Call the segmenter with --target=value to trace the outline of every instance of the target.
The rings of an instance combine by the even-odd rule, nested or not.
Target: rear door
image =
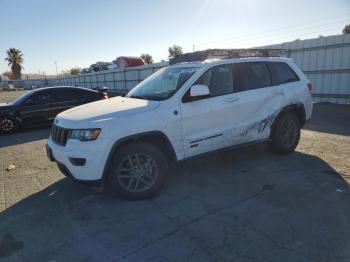
[[[52,95],[53,98],[51,108],[52,106],[52,109],[50,113],[50,119],[53,120],[59,113],[68,109],[71,108],[69,95],[68,90],[70,89],[62,88],[57,88],[51,91]]]
[[[278,113],[284,102],[284,94],[281,86],[277,85],[273,85],[270,72],[266,62],[262,62],[248,62],[236,63],[234,67],[235,79],[235,95],[236,101],[234,104],[233,113],[230,121],[236,122],[236,127],[232,130],[231,137],[233,144],[241,144],[268,138],[270,134],[270,127],[276,113]]]
[[[97,92],[87,91],[76,88],[62,88],[62,90],[57,88],[54,92],[54,109],[51,116],[53,119],[59,113],[79,105],[87,103],[98,100],[98,94]]]

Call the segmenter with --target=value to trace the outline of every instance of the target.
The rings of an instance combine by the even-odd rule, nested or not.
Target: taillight
[[[100,99],[102,100],[103,99],[108,99],[107,93],[102,92],[101,95]]]
[[[311,93],[313,89],[313,85],[310,81],[307,85],[309,92]]]

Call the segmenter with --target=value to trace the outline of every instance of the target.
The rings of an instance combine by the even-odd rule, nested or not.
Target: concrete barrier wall
[[[345,103],[350,103],[350,34],[338,35],[305,40],[297,40],[290,42],[266,46],[263,48],[284,48],[289,50],[288,56],[292,58],[295,62],[304,72],[314,85],[313,96],[315,100],[320,102]],[[120,93],[126,93],[141,81],[162,67],[168,65],[167,61],[166,63],[159,63],[121,70],[108,71],[74,76],[59,77],[55,79],[28,80],[14,81],[10,81],[15,87],[29,87],[33,85],[40,86],[55,86],[60,85],[79,86],[89,88],[108,87],[110,91]],[[9,83],[9,82],[0,82],[0,87]]]
[[[119,94],[123,94],[126,93],[134,87],[140,82],[161,68],[168,65],[168,62],[161,62],[163,63],[158,63],[130,68],[124,69],[112,70],[93,73],[76,75],[77,76],[65,76],[52,79],[19,80],[5,81],[0,82],[0,87],[11,84],[15,87],[20,88],[29,88],[33,86],[37,87],[52,86],[77,86],[89,88],[95,88],[108,87],[109,92],[115,92]]]
[[[264,46],[264,48],[282,48],[289,49],[289,56],[303,71],[314,85],[313,96],[316,102],[350,103],[350,34],[341,34],[343,35],[338,35],[305,40],[298,40],[274,45]]]
[[[89,88],[93,88],[108,87],[109,91],[113,92],[124,93],[128,92],[130,90],[140,82],[155,72],[159,69],[169,64],[166,62],[164,63],[158,63],[130,68],[123,70],[122,69],[99,72],[95,73],[83,74],[75,76],[71,76],[63,77],[55,79],[49,79],[47,82],[47,86],[69,85]]]

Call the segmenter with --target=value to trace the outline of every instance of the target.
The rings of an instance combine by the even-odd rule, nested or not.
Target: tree
[[[70,71],[71,76],[72,75],[76,75],[80,74],[81,70],[80,68],[76,67],[74,69],[73,67]]]
[[[342,32],[344,33],[342,34],[349,34],[350,32],[350,24],[347,24],[344,28]]]
[[[182,49],[183,48],[177,45],[173,45],[173,46],[168,48],[169,56],[169,58],[173,58],[179,55],[183,54]]]
[[[151,55],[147,53],[145,54],[141,54],[140,56],[142,60],[143,60],[145,64],[149,64],[153,63],[153,59]]]
[[[1,75],[9,79],[10,80],[14,79],[13,78],[13,76],[12,72],[8,71],[5,72]]]
[[[8,62],[8,66],[11,66],[11,68],[13,79],[21,79],[21,71],[23,68],[21,64],[23,63],[23,56],[22,52],[18,49],[14,48],[11,48],[6,51],[7,55],[6,59],[4,60]]]

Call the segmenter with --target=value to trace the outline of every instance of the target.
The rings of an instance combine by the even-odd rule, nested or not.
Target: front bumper
[[[50,160],[56,162],[61,172],[65,175],[81,182],[97,182],[103,180],[103,173],[109,150],[108,141],[101,139],[90,141],[82,142],[78,140],[70,139],[68,140],[66,145],[62,146],[54,143],[50,137],[46,146],[47,155]],[[72,158],[84,159],[86,160],[84,165],[77,165],[71,162]]]

